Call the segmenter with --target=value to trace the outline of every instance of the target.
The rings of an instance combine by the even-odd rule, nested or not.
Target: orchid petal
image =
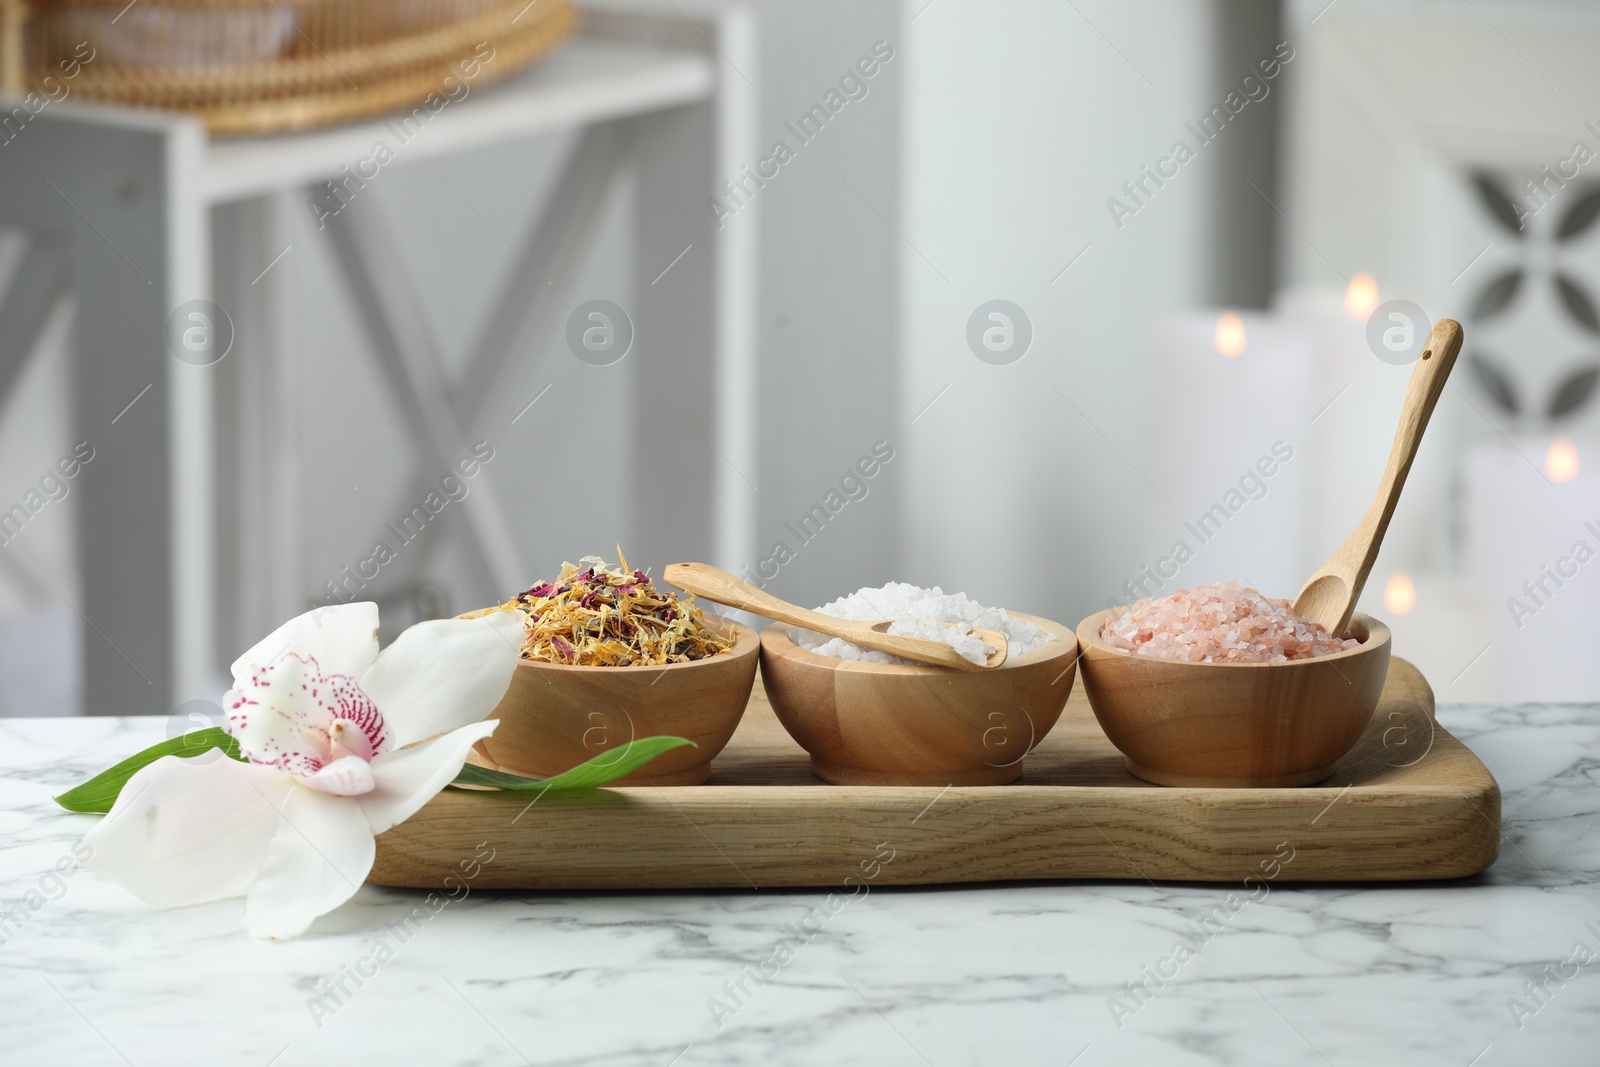
[[[515,612],[497,612],[472,620],[438,620],[420,623],[405,631],[379,655],[376,663],[360,679],[360,685],[381,712],[394,746],[403,746],[482,720],[492,712],[507,690],[520,660],[525,624],[522,614]]]
[[[316,659],[325,674],[343,674],[357,679],[372,666],[378,655],[378,607],[370,601],[316,608],[288,621],[239,657],[232,665],[231,672],[237,683],[248,676],[252,667],[266,666],[291,651],[303,657]]]
[[[498,719],[470,724],[433,740],[381,755],[372,762],[371,771],[376,783],[373,790],[357,798],[374,834],[379,834],[410,817],[456,777],[473,743],[492,734],[498,725]]]
[[[238,742],[243,755],[252,763],[271,765],[297,776],[309,775],[331,760],[329,730],[338,708],[317,664],[290,653],[269,666],[252,668],[247,684],[229,692],[225,698],[226,730]],[[315,686],[318,696],[311,695]]]
[[[255,878],[280,821],[280,813],[293,781],[283,772],[222,757],[206,761],[166,756],[137,771],[127,782],[110,812],[85,835],[84,844],[92,852],[84,864],[145,900],[161,906],[180,906],[244,895]]]
[[[376,853],[373,835],[364,813],[354,799],[303,788],[290,789],[278,830],[268,846],[256,880],[246,896],[245,912],[247,925],[253,936],[280,940],[294,937],[304,932],[317,917],[331,911],[354,895],[369,873]]]
[[[322,767],[313,774],[296,778],[298,783],[310,789],[337,796],[351,797],[369,792],[375,786],[374,771],[371,762],[356,755],[350,755],[336,760]]]

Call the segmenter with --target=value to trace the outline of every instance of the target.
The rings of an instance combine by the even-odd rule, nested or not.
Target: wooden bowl
[[[1279,663],[1195,663],[1144,656],[1114,648],[1098,636],[1111,610],[1086,618],[1077,628],[1085,690],[1095,716],[1111,742],[1123,753],[1129,772],[1147,781],[1166,786],[1235,787],[1287,787],[1313,784],[1329,777],[1335,763],[1353,747],[1371,720],[1386,678],[1391,648],[1389,627],[1367,615],[1353,615],[1347,634],[1361,641],[1360,647],[1322,657]]]
[[[621,785],[698,785],[708,780],[711,760],[723,749],[741,720],[749,699],[758,663],[759,639],[754,630],[707,614],[706,622],[720,634],[735,636],[732,650],[697,661],[659,666],[581,666],[522,660],[505,696],[490,717],[502,721],[494,734],[478,743],[479,752],[500,769],[540,778],[557,774],[636,737],[671,735],[686,737],[699,745],[671,750],[616,782]]]
[[[1070,628],[1038,617],[1015,615],[1046,628],[1056,638],[1041,649],[992,670],[966,671],[928,666],[870,663],[825,657],[803,649],[789,639],[787,625],[771,625],[761,633],[762,682],[775,713],[789,734],[809,753],[812,772],[833,785],[988,785],[1009,783],[1021,775],[1024,757],[1056,724],[1070,692],[1075,671],[1077,646]]]

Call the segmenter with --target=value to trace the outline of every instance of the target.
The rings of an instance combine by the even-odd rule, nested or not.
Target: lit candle
[[[1593,648],[1595,634],[1600,632],[1600,443],[1520,437],[1509,445],[1495,440],[1471,448],[1466,459],[1465,523],[1467,572],[1492,601],[1500,694],[1524,700],[1593,700],[1600,696],[1600,660]]]
[[[1230,579],[1251,583],[1268,595],[1293,599],[1311,566],[1306,557],[1306,500],[1312,484],[1308,449],[1314,348],[1310,335],[1260,313],[1220,310],[1189,315],[1158,327],[1147,357],[1146,407],[1137,462],[1147,484],[1138,543],[1138,569],[1110,592],[1117,602],[1169,594],[1178,588]]]
[[[1370,576],[1358,609],[1385,622],[1391,628],[1393,654],[1409,661],[1424,674],[1440,703],[1495,700],[1499,695],[1495,677],[1499,661],[1493,643],[1493,604],[1470,580],[1441,570],[1376,572]]]
[[[1383,302],[1401,294],[1385,292],[1372,274],[1355,274],[1345,285],[1287,289],[1275,299],[1274,310],[1283,320],[1313,332],[1316,345],[1316,367],[1312,384],[1315,405],[1308,458],[1316,486],[1309,496],[1312,567],[1320,564],[1354,527],[1371,502],[1388,459],[1393,433],[1413,367],[1388,363],[1378,358],[1367,342],[1367,321]],[[1397,571],[1439,571],[1443,565],[1440,546],[1451,543],[1452,441],[1459,431],[1460,412],[1450,403],[1439,404],[1385,536],[1379,566]]]

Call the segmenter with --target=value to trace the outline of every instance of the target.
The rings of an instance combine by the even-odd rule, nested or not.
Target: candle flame
[[[1379,304],[1379,292],[1377,283],[1371,274],[1361,273],[1350,279],[1345,296],[1345,309],[1350,318],[1359,320],[1367,318]]]
[[[1215,327],[1214,342],[1217,351],[1224,356],[1232,358],[1239,355],[1245,350],[1246,344],[1244,325],[1240,316],[1231,312],[1226,312],[1220,316]]]
[[[1552,482],[1561,483],[1571,481],[1578,475],[1580,468],[1578,451],[1572,442],[1563,439],[1555,441],[1550,447],[1544,460],[1544,472]]]
[[[1412,611],[1416,603],[1416,592],[1413,580],[1405,572],[1397,572],[1388,579],[1384,592],[1384,603],[1387,610],[1394,615],[1403,615]]]

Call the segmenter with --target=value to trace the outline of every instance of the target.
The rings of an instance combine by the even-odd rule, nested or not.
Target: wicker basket
[[[430,98],[459,99],[464,92],[515,73],[554,48],[573,32],[577,19],[570,0],[271,0],[42,0],[0,0],[0,85],[14,93],[37,92],[56,100],[65,96],[193,113],[214,133],[269,133],[324,125],[420,103]]]

